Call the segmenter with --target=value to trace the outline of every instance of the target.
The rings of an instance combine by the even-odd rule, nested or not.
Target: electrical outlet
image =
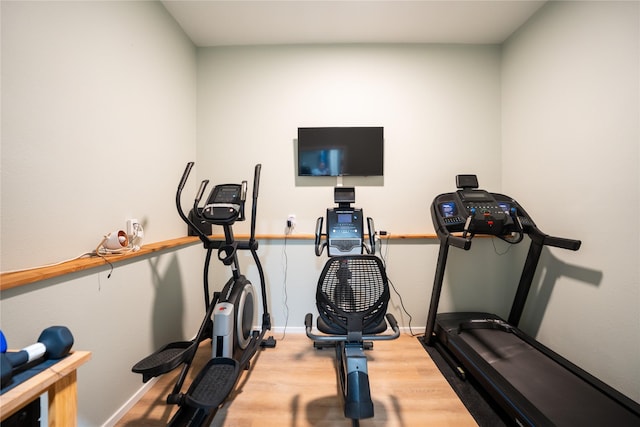
[[[127,235],[131,238],[135,236],[137,233],[140,224],[138,220],[136,219],[127,219],[126,224],[126,231]]]
[[[296,215],[294,214],[289,214],[287,220],[287,227],[288,229],[292,229],[295,227],[296,221]]]

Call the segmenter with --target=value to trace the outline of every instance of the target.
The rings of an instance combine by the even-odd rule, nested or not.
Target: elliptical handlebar
[[[200,202],[200,201],[204,194],[204,192],[209,182],[209,180],[203,180],[198,191],[196,198],[194,202],[194,208],[197,208]]]
[[[237,220],[238,221],[244,221],[245,219],[244,204],[246,201],[247,189],[247,185],[248,185],[246,180],[243,180],[241,184],[240,197],[240,206],[242,206],[239,210],[239,216]]]
[[[181,193],[185,185],[189,175],[195,163],[193,162],[188,162],[179,184],[178,188],[178,192]]]
[[[200,187],[197,194],[195,199],[194,200],[193,208],[193,212],[195,216],[201,219],[203,218],[201,211],[198,206],[203,196],[207,186],[209,182],[209,180],[203,180],[200,185]]]
[[[250,246],[253,247],[255,240],[256,215],[257,211],[257,202],[259,191],[259,186],[261,171],[261,164],[256,164],[254,171],[253,191],[252,198],[252,210],[251,214],[250,237]]]
[[[261,164],[256,164],[254,171],[253,193],[253,199],[257,201],[259,190],[259,186],[261,170]]]
[[[201,241],[205,243],[209,242],[209,239],[193,222],[184,212],[182,208],[181,199],[182,192],[185,186],[191,171],[195,163],[193,162],[188,162],[179,183],[176,195],[176,205],[178,213],[181,218],[188,225],[196,232]],[[197,216],[197,206],[201,198],[208,183],[208,179],[201,183],[199,191],[194,204],[195,212]]]
[[[182,208],[181,199],[182,193],[195,162],[188,162],[179,183],[176,194],[176,206],[180,217],[197,235],[205,245],[210,244],[213,240],[203,232],[187,215]],[[257,202],[259,191],[259,185],[261,170],[261,164],[256,164],[254,173],[251,220],[250,238],[248,242],[237,242],[237,249],[255,249],[256,243],[255,234],[256,222]],[[198,206],[210,181],[204,179],[201,183],[196,195],[193,206],[194,215],[199,218],[204,218]],[[247,182],[243,181],[241,187],[241,201],[244,202],[246,198],[247,188]],[[244,220],[244,209],[241,209],[239,220]]]

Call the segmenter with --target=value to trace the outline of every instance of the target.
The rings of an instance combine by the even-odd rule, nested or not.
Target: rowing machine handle
[[[321,256],[325,246],[327,245],[327,242],[322,242],[322,235],[323,217],[318,217],[316,222],[315,239],[315,252],[316,256]]]
[[[369,238],[369,253],[375,255],[376,251],[376,244],[375,242],[376,232],[373,218],[369,217],[367,217],[367,223]]]
[[[307,329],[311,329],[312,327],[313,317],[311,313],[307,313],[305,317],[305,328]]]
[[[396,331],[398,329],[398,325],[396,320],[392,313],[387,313],[385,317],[390,326],[392,330]]]

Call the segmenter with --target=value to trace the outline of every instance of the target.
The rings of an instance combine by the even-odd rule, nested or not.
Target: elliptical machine
[[[167,403],[179,405],[179,409],[169,422],[169,426],[200,426],[211,422],[219,407],[233,389],[243,369],[248,369],[250,361],[260,347],[275,347],[275,340],[271,337],[264,341],[265,333],[272,328],[268,309],[265,279],[261,264],[257,255],[258,243],[255,239],[256,212],[261,165],[255,165],[251,219],[251,233],[248,241],[237,241],[234,237],[232,227],[235,222],[245,220],[245,205],[248,183],[216,185],[211,191],[204,206],[199,206],[209,181],[202,181],[189,216],[185,214],[181,204],[181,196],[194,162],[189,162],[181,178],[176,195],[176,204],[179,215],[189,227],[189,234],[196,234],[202,242],[207,252],[204,267],[204,293],[206,313],[194,340],[170,343],[134,365],[132,371],[143,375],[143,382],[169,372],[182,365],[182,370],[172,391],[167,398]],[[253,285],[240,271],[237,250],[250,250],[259,274],[263,310],[261,330],[253,330],[254,306],[255,297]],[[217,250],[218,259],[225,265],[231,267],[232,275],[220,292],[215,292],[210,299],[208,279],[213,250]],[[212,339],[212,356],[193,381],[186,393],[180,392],[201,341]],[[209,236],[212,224],[222,226],[225,240],[215,240]]]
[[[375,255],[375,231],[372,218],[367,218],[369,245],[364,242],[362,209],[350,207],[355,201],[355,189],[351,187],[335,187],[334,200],[339,207],[327,210],[327,223],[326,234],[322,233],[323,217],[317,219],[315,237],[315,254],[320,257],[326,246],[329,258],[325,265],[318,282],[316,293],[316,305],[319,312],[317,327],[322,334],[313,333],[313,316],[309,312],[305,317],[305,334],[314,341],[314,348],[334,347],[336,354],[336,369],[344,405],[344,416],[351,419],[353,426],[358,426],[361,419],[374,417],[374,409],[371,397],[366,356],[363,350],[373,348],[373,340],[393,340],[401,335],[396,320],[392,314],[386,312],[390,294],[384,263]],[[390,335],[382,335],[387,329],[387,321],[394,332]]]

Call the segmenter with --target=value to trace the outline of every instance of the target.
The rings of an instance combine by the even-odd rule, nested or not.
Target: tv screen
[[[303,127],[298,129],[298,176],[383,176],[383,127]]]

